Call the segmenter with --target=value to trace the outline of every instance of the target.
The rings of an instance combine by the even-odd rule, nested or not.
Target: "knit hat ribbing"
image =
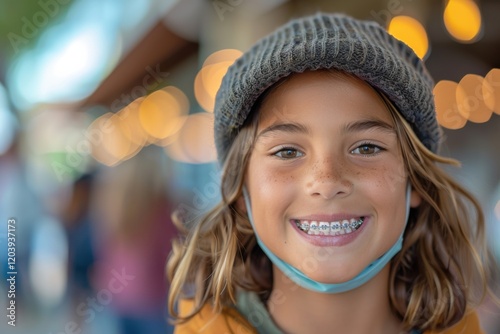
[[[241,56],[228,70],[217,94],[214,112],[215,116],[215,139],[219,163],[223,163],[231,144],[259,96],[268,88],[281,79],[293,73],[300,73],[307,70],[336,69],[350,73],[360,78],[382,92],[392,101],[403,116],[410,124],[423,144],[433,152],[437,152],[441,138],[441,131],[436,120],[432,90],[433,81],[419,58],[407,45],[388,34],[385,29],[375,22],[357,20],[342,14],[329,14],[319,13],[315,15],[293,20],[259,41],[248,51]]]

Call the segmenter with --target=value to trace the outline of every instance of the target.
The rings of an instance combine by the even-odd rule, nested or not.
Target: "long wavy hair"
[[[402,250],[391,260],[389,296],[393,312],[399,317],[407,329],[440,330],[450,327],[462,318],[470,306],[476,306],[489,291],[488,282],[493,266],[493,261],[486,244],[484,215],[478,202],[473,195],[451,178],[439,165],[458,165],[457,161],[437,155],[426,148],[420,141],[412,129],[388,98],[379,93],[392,117],[398,137],[406,171],[413,188],[423,197],[420,206],[411,210]],[[167,274],[171,282],[168,304],[171,315],[176,322],[184,322],[196,315],[206,303],[210,303],[216,312],[220,312],[224,307],[235,303],[237,288],[256,292],[266,301],[272,290],[272,264],[256,243],[254,232],[246,215],[237,206],[241,200],[246,170],[256,135],[258,120],[258,111],[263,100],[285,80],[270,88],[262,95],[254,106],[250,116],[235,139],[228,153],[222,169],[221,189],[222,201],[191,226],[177,214],[172,218],[184,237],[173,243],[173,249],[167,265]],[[194,307],[190,313],[181,316],[176,310],[176,303],[183,298],[194,299]],[[352,76],[342,72],[327,70],[335,75]]]

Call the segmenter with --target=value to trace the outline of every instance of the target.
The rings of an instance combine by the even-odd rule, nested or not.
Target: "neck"
[[[383,270],[367,283],[351,291],[335,294],[320,293],[302,288],[291,281],[278,269],[273,265],[274,282],[272,294],[267,303],[268,310],[275,323],[286,333],[300,334],[305,333],[313,333],[317,334],[328,333],[334,334],[338,333],[347,334],[361,333],[386,334],[398,334],[402,333],[401,321],[392,313],[390,308],[388,287],[389,275],[389,264]]]

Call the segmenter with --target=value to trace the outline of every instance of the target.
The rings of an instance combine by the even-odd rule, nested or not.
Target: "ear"
[[[422,197],[421,196],[416,190],[412,190],[411,192],[410,199],[410,206],[411,208],[415,208],[419,206],[420,205],[422,201]]]
[[[245,202],[243,195],[242,195],[237,199],[236,204],[236,206],[239,211],[245,214],[247,214],[247,210]]]

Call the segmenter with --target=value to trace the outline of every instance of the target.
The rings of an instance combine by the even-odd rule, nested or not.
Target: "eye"
[[[376,145],[368,143],[364,143],[366,144],[363,144],[351,151],[352,154],[369,155],[373,155],[378,153],[382,151],[383,149],[380,147]]]
[[[283,147],[273,154],[274,155],[282,159],[292,159],[297,158],[303,156],[303,153],[296,149],[291,147]]]

